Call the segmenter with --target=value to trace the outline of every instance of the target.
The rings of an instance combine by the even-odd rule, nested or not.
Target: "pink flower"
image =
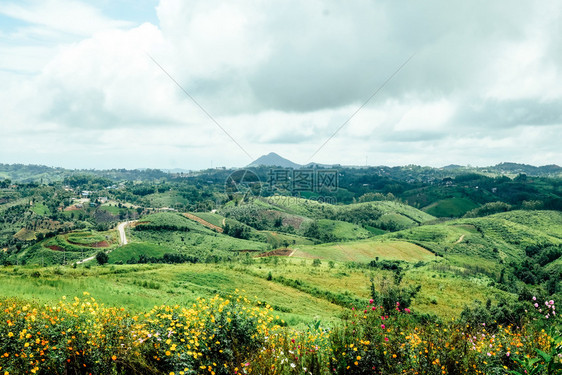
[[[372,308],[373,311],[377,309],[376,308],[374,305]]]
[[[532,299],[534,301],[536,301],[536,296],[533,296]]]
[[[381,324],[381,328],[384,329],[385,329],[385,325],[383,324]]]
[[[412,311],[408,308],[406,308],[403,310],[407,313],[410,313]]]
[[[396,305],[399,306],[401,304],[398,302],[396,302]]]
[[[384,341],[385,339],[385,342],[387,342],[389,341],[388,337],[385,337]]]
[[[538,303],[536,303],[534,304],[535,308],[538,308]]]
[[[506,354],[507,358],[508,357],[510,356],[510,352],[508,351]]]
[[[554,301],[552,300],[550,300],[549,303],[550,305],[554,305]]]
[[[373,304],[374,300],[372,299],[370,299],[369,302],[369,304]]]

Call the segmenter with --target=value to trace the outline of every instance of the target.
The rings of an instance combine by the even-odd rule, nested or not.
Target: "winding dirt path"
[[[128,241],[126,235],[125,228],[129,225],[137,221],[138,220],[131,220],[133,221],[128,221],[120,223],[119,223],[117,227],[119,234],[120,245],[122,246],[128,244]],[[95,259],[95,255],[90,257],[89,257],[79,261],[75,263],[77,264],[82,264],[92,260]],[[105,252],[108,254],[112,251],[110,250],[109,250]]]
[[[460,236],[460,238],[454,243],[456,244],[460,243],[464,238],[465,236],[464,234]]]

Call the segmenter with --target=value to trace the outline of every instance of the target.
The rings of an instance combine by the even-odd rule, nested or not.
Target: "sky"
[[[372,0],[332,1],[100,0],[91,2],[72,0],[0,0],[0,163],[38,164],[69,168],[178,168],[195,170],[212,167],[241,167],[272,151],[295,162],[355,165],[416,165],[440,167],[451,164],[486,166],[508,161],[537,165],[562,164],[562,1],[376,1]]]

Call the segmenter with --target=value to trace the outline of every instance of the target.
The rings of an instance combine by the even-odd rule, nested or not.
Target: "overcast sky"
[[[72,168],[174,168],[197,169],[220,166],[245,166],[264,153],[275,152],[298,163],[306,163],[336,130],[348,121],[311,159],[316,162],[361,165],[419,165],[442,166],[449,164],[483,166],[509,161],[538,165],[562,163],[562,1],[325,1],[103,0],[92,2],[53,0],[0,0],[0,163],[29,163]],[[209,118],[150,57],[151,56],[213,119]],[[392,77],[362,109],[352,116],[382,85]]]

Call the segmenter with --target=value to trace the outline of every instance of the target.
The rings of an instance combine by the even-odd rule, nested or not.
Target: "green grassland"
[[[318,220],[318,226],[320,231],[328,234],[332,236],[334,241],[347,241],[351,240],[364,239],[372,236],[372,233],[360,226],[346,222],[324,219],[320,219],[322,220]]]
[[[30,267],[11,267],[0,269],[0,293],[4,296],[16,296],[48,303],[64,295],[71,296],[87,291],[101,302],[111,306],[123,306],[141,312],[161,303],[187,305],[193,303],[198,296],[207,297],[217,294],[228,294],[238,289],[271,305],[277,314],[292,325],[318,318],[325,321],[337,318],[348,301],[367,300],[370,295],[370,280],[374,278],[376,285],[393,274],[388,271],[349,268],[337,261],[332,269],[325,263],[313,268],[310,260],[286,259],[276,264],[267,259],[252,265],[232,264],[133,265],[117,265],[87,268],[81,266],[76,269],[65,267],[36,268]],[[490,292],[481,279],[464,277],[433,271],[430,263],[422,268],[411,268],[404,279],[405,284],[420,284],[422,288],[412,307],[422,309],[447,318],[459,314],[465,304],[475,299],[484,300],[488,297],[511,296],[501,291]]]
[[[162,247],[167,248],[169,253],[180,253],[204,258],[210,255],[228,256],[228,252],[244,250],[263,251],[268,248],[267,243],[230,237],[226,235],[218,233],[206,227],[201,224],[176,213],[156,213],[144,217],[140,219],[139,223],[133,230],[129,231],[132,243],[136,242],[157,244]]]
[[[216,213],[212,213],[194,212],[192,214],[216,226],[221,227],[223,226],[223,220],[225,220],[225,217]]]
[[[423,211],[434,216],[439,217],[459,217],[463,215],[467,212],[473,209],[478,207],[479,205],[471,200],[466,198],[461,198],[455,197],[451,198],[443,199],[433,203],[430,205],[423,208]]]
[[[188,200],[180,195],[178,192],[174,191],[166,191],[168,192],[150,194],[145,197],[144,198],[148,206],[157,208],[172,207],[177,204],[187,204]]]
[[[40,202],[35,202],[31,209],[31,210],[37,214],[42,216],[51,214],[50,213],[50,211],[47,206]]]
[[[558,211],[529,211],[518,210],[491,215],[490,218],[498,218],[503,219],[539,230],[551,236],[557,237],[562,239],[562,212]]]
[[[266,237],[267,243],[271,245],[275,248],[279,248],[284,247],[300,245],[308,245],[313,244],[313,241],[304,237],[292,234],[285,233],[273,231],[260,231],[260,233]]]
[[[141,254],[148,257],[161,258],[165,254],[170,252],[169,247],[161,246],[156,244],[139,242],[137,243],[131,243],[117,248],[109,254],[109,263],[125,263],[132,259],[138,259]]]
[[[299,246],[294,255],[295,257],[316,258],[324,260],[363,262],[368,262],[377,258],[393,260],[402,260],[412,262],[434,260],[436,256],[429,251],[412,243],[403,241],[384,241],[378,240],[367,240],[342,243],[326,244],[303,246]]]

